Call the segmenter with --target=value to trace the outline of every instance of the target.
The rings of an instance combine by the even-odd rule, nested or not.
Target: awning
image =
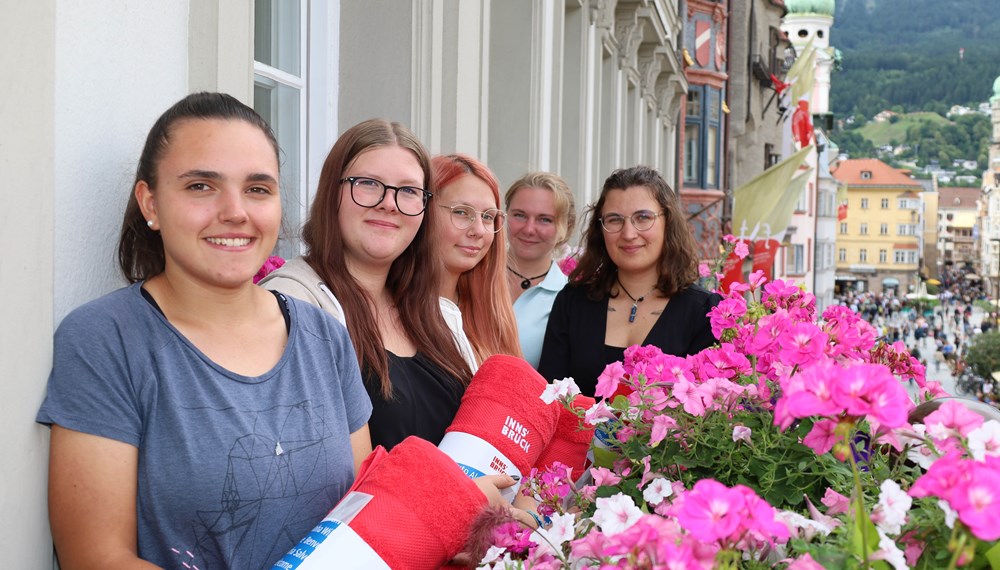
[[[936,279],[932,278],[926,280],[926,283],[932,285],[941,285],[941,282]]]
[[[977,281],[981,280],[981,278],[978,274],[970,273],[965,275],[965,279],[971,281]]]
[[[899,285],[899,279],[891,277],[887,277],[882,280],[883,286],[887,286],[894,287]]]

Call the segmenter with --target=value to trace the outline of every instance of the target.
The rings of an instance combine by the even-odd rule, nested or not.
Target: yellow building
[[[902,295],[916,287],[922,254],[923,224],[920,199],[921,185],[903,172],[875,159],[854,159],[840,162],[833,174],[837,180],[848,185],[846,215],[839,216],[836,246],[837,250],[836,288],[841,292],[848,288],[860,291],[891,292]]]

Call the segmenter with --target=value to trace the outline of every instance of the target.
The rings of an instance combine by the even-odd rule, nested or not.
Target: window
[[[890,202],[889,198],[882,198],[881,201],[881,209],[888,209],[889,207],[889,202]]]
[[[879,263],[883,264],[887,262],[887,250],[885,249],[880,249],[879,252]]]
[[[884,236],[889,234],[888,233],[888,224],[886,223],[881,223],[880,226],[880,235]]]
[[[868,227],[867,223],[861,223],[859,229],[860,236],[861,235],[867,235],[868,233]]]
[[[861,179],[866,180],[868,180],[872,178],[872,172],[870,171],[862,171],[861,174]]]
[[[919,199],[914,199],[900,198],[898,201],[898,209],[919,209]]]
[[[864,263],[868,262],[867,261],[867,249],[863,248],[861,248],[859,252],[859,262]]]
[[[290,228],[298,228],[305,213],[306,195],[306,114],[305,31],[306,13],[299,0],[256,0],[254,7],[254,109],[269,123],[277,138],[282,154],[282,202],[284,222]],[[278,254],[284,257],[293,257],[299,254],[299,245],[281,238],[277,246]]]
[[[839,248],[838,253],[838,261],[842,262],[846,262],[847,260],[847,253],[846,248]]]
[[[840,225],[840,234],[847,234],[848,232],[848,226],[847,222],[841,222]]]
[[[915,250],[896,250],[894,253],[894,259],[895,263],[904,264],[914,264],[918,263],[918,252]]]
[[[917,224],[897,224],[897,235],[902,236],[912,236],[917,235]]]
[[[805,246],[800,244],[792,244],[787,247],[786,256],[787,272],[790,274],[800,275],[805,273]]]
[[[868,209],[869,205],[869,199],[867,198],[861,198],[860,203],[860,208],[863,209]]]
[[[900,251],[896,250],[898,251],[894,251],[894,262],[898,264],[905,263],[905,251]]]
[[[781,159],[780,155],[774,151],[774,145],[770,143],[765,143],[764,148],[764,170],[778,163]]]
[[[691,85],[688,92],[685,115],[685,150],[684,179],[685,184],[702,188],[718,188],[721,175],[721,156],[722,126],[721,117],[722,91],[707,85]]]

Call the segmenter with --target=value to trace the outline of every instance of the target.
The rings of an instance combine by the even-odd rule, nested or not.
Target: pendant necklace
[[[633,297],[620,281],[620,279],[616,279],[619,286],[633,303],[629,313],[629,323],[633,323],[636,317],[638,304],[642,302],[650,294],[657,290],[656,286],[643,295],[637,298]]]
[[[551,268],[551,261],[550,264],[549,269],[547,269],[545,273],[532,277],[527,277],[519,273],[512,268],[508,264],[506,268],[516,276],[522,279],[520,285],[523,290],[526,290],[531,287],[531,282],[535,280],[546,276]]]

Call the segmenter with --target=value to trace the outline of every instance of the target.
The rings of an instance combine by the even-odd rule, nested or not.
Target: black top
[[[420,352],[412,357],[400,357],[387,350],[390,380],[393,386],[393,398],[387,401],[381,395],[379,379],[369,371],[364,374],[365,385],[373,405],[369,426],[373,446],[383,445],[388,451],[411,435],[415,435],[436,445],[440,442],[456,414],[465,388],[462,384],[448,375]]]
[[[605,344],[607,320],[608,298],[598,301],[589,301],[584,288],[569,284],[556,296],[548,322],[538,371],[549,381],[572,376],[584,395],[594,395],[597,379],[608,363],[622,360],[625,347],[612,347]],[[707,313],[722,300],[721,296],[696,286],[691,286],[672,297],[644,340],[643,345],[655,345],[665,353],[680,356],[694,354],[716,343]]]

